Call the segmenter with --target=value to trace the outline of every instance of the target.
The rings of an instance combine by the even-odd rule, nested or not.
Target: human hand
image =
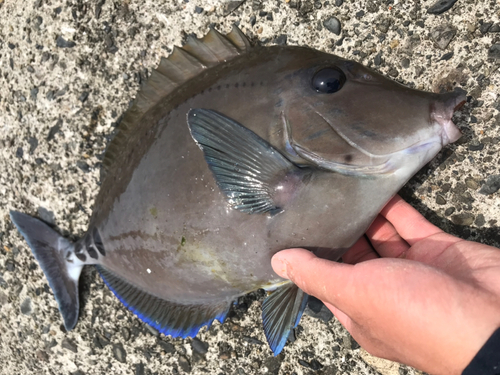
[[[277,274],[292,281],[307,293],[321,299],[362,347],[373,355],[404,363],[433,374],[460,374],[500,324],[500,250],[483,244],[462,240],[444,232],[429,222],[397,195],[385,207],[365,234],[343,257],[343,264],[318,258],[312,253],[303,249],[292,249],[281,251],[272,258],[272,266]]]

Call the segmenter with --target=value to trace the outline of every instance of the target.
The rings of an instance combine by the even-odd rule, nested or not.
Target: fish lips
[[[466,91],[456,87],[453,92],[443,93],[445,94],[439,94],[438,99],[431,104],[431,121],[442,127],[441,137],[443,146],[456,141],[463,135],[451,119],[455,111],[459,110],[466,102]]]

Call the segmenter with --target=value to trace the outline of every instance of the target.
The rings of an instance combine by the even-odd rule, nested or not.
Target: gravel
[[[453,6],[457,1],[458,0],[437,0],[435,3],[428,8],[427,13],[432,14],[441,14],[452,8]]]
[[[479,191],[480,194],[489,195],[494,194],[500,190],[500,175],[491,175],[493,176],[489,176],[485,183],[481,188]]]
[[[122,363],[126,363],[126,352],[122,345],[120,344],[115,344],[117,345],[113,345],[113,350],[112,348],[113,354],[116,360]]]
[[[99,171],[104,151],[121,118],[150,72],[190,33],[202,36],[212,27],[227,33],[235,22],[254,42],[305,45],[356,60],[413,88],[440,91],[461,87],[468,91],[468,102],[453,118],[463,133],[461,141],[449,146],[402,189],[401,195],[440,228],[464,238],[499,246],[500,196],[498,182],[500,159],[500,74],[499,3],[460,1],[441,14],[426,13],[435,1],[414,2],[370,0],[350,1],[270,1],[252,0],[233,2],[202,0],[166,2],[148,0],[73,2],[38,0],[22,2],[0,1],[0,197],[0,363],[5,374],[155,374],[205,374],[311,374],[420,374],[414,369],[373,357],[358,347],[340,323],[319,305],[310,307],[281,354],[273,358],[264,338],[260,314],[263,295],[255,294],[240,301],[224,325],[214,323],[210,329],[202,329],[196,339],[172,339],[143,324],[115,298],[92,267],[85,268],[81,280],[80,318],[74,331],[65,331],[51,290],[29,249],[8,218],[9,208],[40,216],[73,241],[85,233],[99,185]],[[329,29],[332,18],[338,21],[338,28]]]
[[[68,338],[64,338],[61,343],[61,347],[66,349],[74,353],[78,353],[78,349],[76,345],[72,340]]]
[[[494,44],[489,48],[488,53],[488,57],[492,59],[500,60],[500,44]]]
[[[339,20],[335,17],[330,17],[323,21],[323,26],[329,31],[337,35],[340,35],[341,29],[341,24]]]
[[[457,33],[457,29],[453,26],[449,24],[444,24],[446,25],[441,25],[437,27],[431,31],[431,37],[434,41],[436,46],[444,51],[446,49]]]
[[[20,308],[20,310],[22,314],[27,315],[31,315],[32,313],[32,302],[30,297],[28,297],[21,303]]]
[[[60,48],[72,48],[76,46],[76,43],[72,41],[68,41],[61,36],[58,36],[56,40],[56,46]]]
[[[206,343],[196,338],[194,338],[191,343],[192,351],[202,355],[207,353],[208,351],[209,345]]]

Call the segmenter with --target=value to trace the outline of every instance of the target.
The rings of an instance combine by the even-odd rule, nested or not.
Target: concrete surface
[[[433,1],[368,0],[352,1],[247,0],[228,15],[228,3],[214,0],[167,1],[135,0],[30,0],[24,1],[0,0],[0,281],[0,374],[174,374],[188,372],[195,374],[419,374],[409,367],[376,359],[360,349],[336,320],[325,322],[305,315],[293,343],[289,343],[276,359],[264,343],[258,297],[243,299],[226,323],[201,332],[196,340],[177,340],[160,336],[127,311],[104,285],[93,268],[87,268],[81,278],[82,304],[78,326],[70,333],[64,332],[56,303],[44,277],[26,245],[7,217],[9,208],[39,216],[55,224],[63,234],[75,238],[84,234],[97,190],[102,153],[121,117],[149,72],[189,33],[203,36],[211,24],[224,33],[236,22],[251,39],[265,44],[282,43],[306,45],[356,60],[411,86],[436,91],[461,86],[469,92],[469,103],[454,117],[465,136],[447,148],[403,189],[402,195],[441,228],[463,237],[499,246],[500,193],[481,194],[495,190],[495,179],[487,179],[499,173],[500,114],[499,88],[500,40],[500,6],[496,0],[459,0],[452,9],[440,15],[426,14]],[[329,30],[337,31],[333,16],[341,22],[340,36]]]

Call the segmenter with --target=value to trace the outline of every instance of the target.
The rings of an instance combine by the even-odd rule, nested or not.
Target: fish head
[[[368,174],[391,173],[407,165],[408,160],[420,167],[432,159],[444,145],[458,140],[462,135],[451,119],[454,111],[464,103],[466,98],[462,90],[441,94],[416,90],[400,84],[358,63],[316,51],[295,51],[307,56],[287,66],[288,72],[282,78],[286,87],[282,92],[282,113],[284,145],[285,152],[298,163],[303,159],[305,163],[348,174]]]

